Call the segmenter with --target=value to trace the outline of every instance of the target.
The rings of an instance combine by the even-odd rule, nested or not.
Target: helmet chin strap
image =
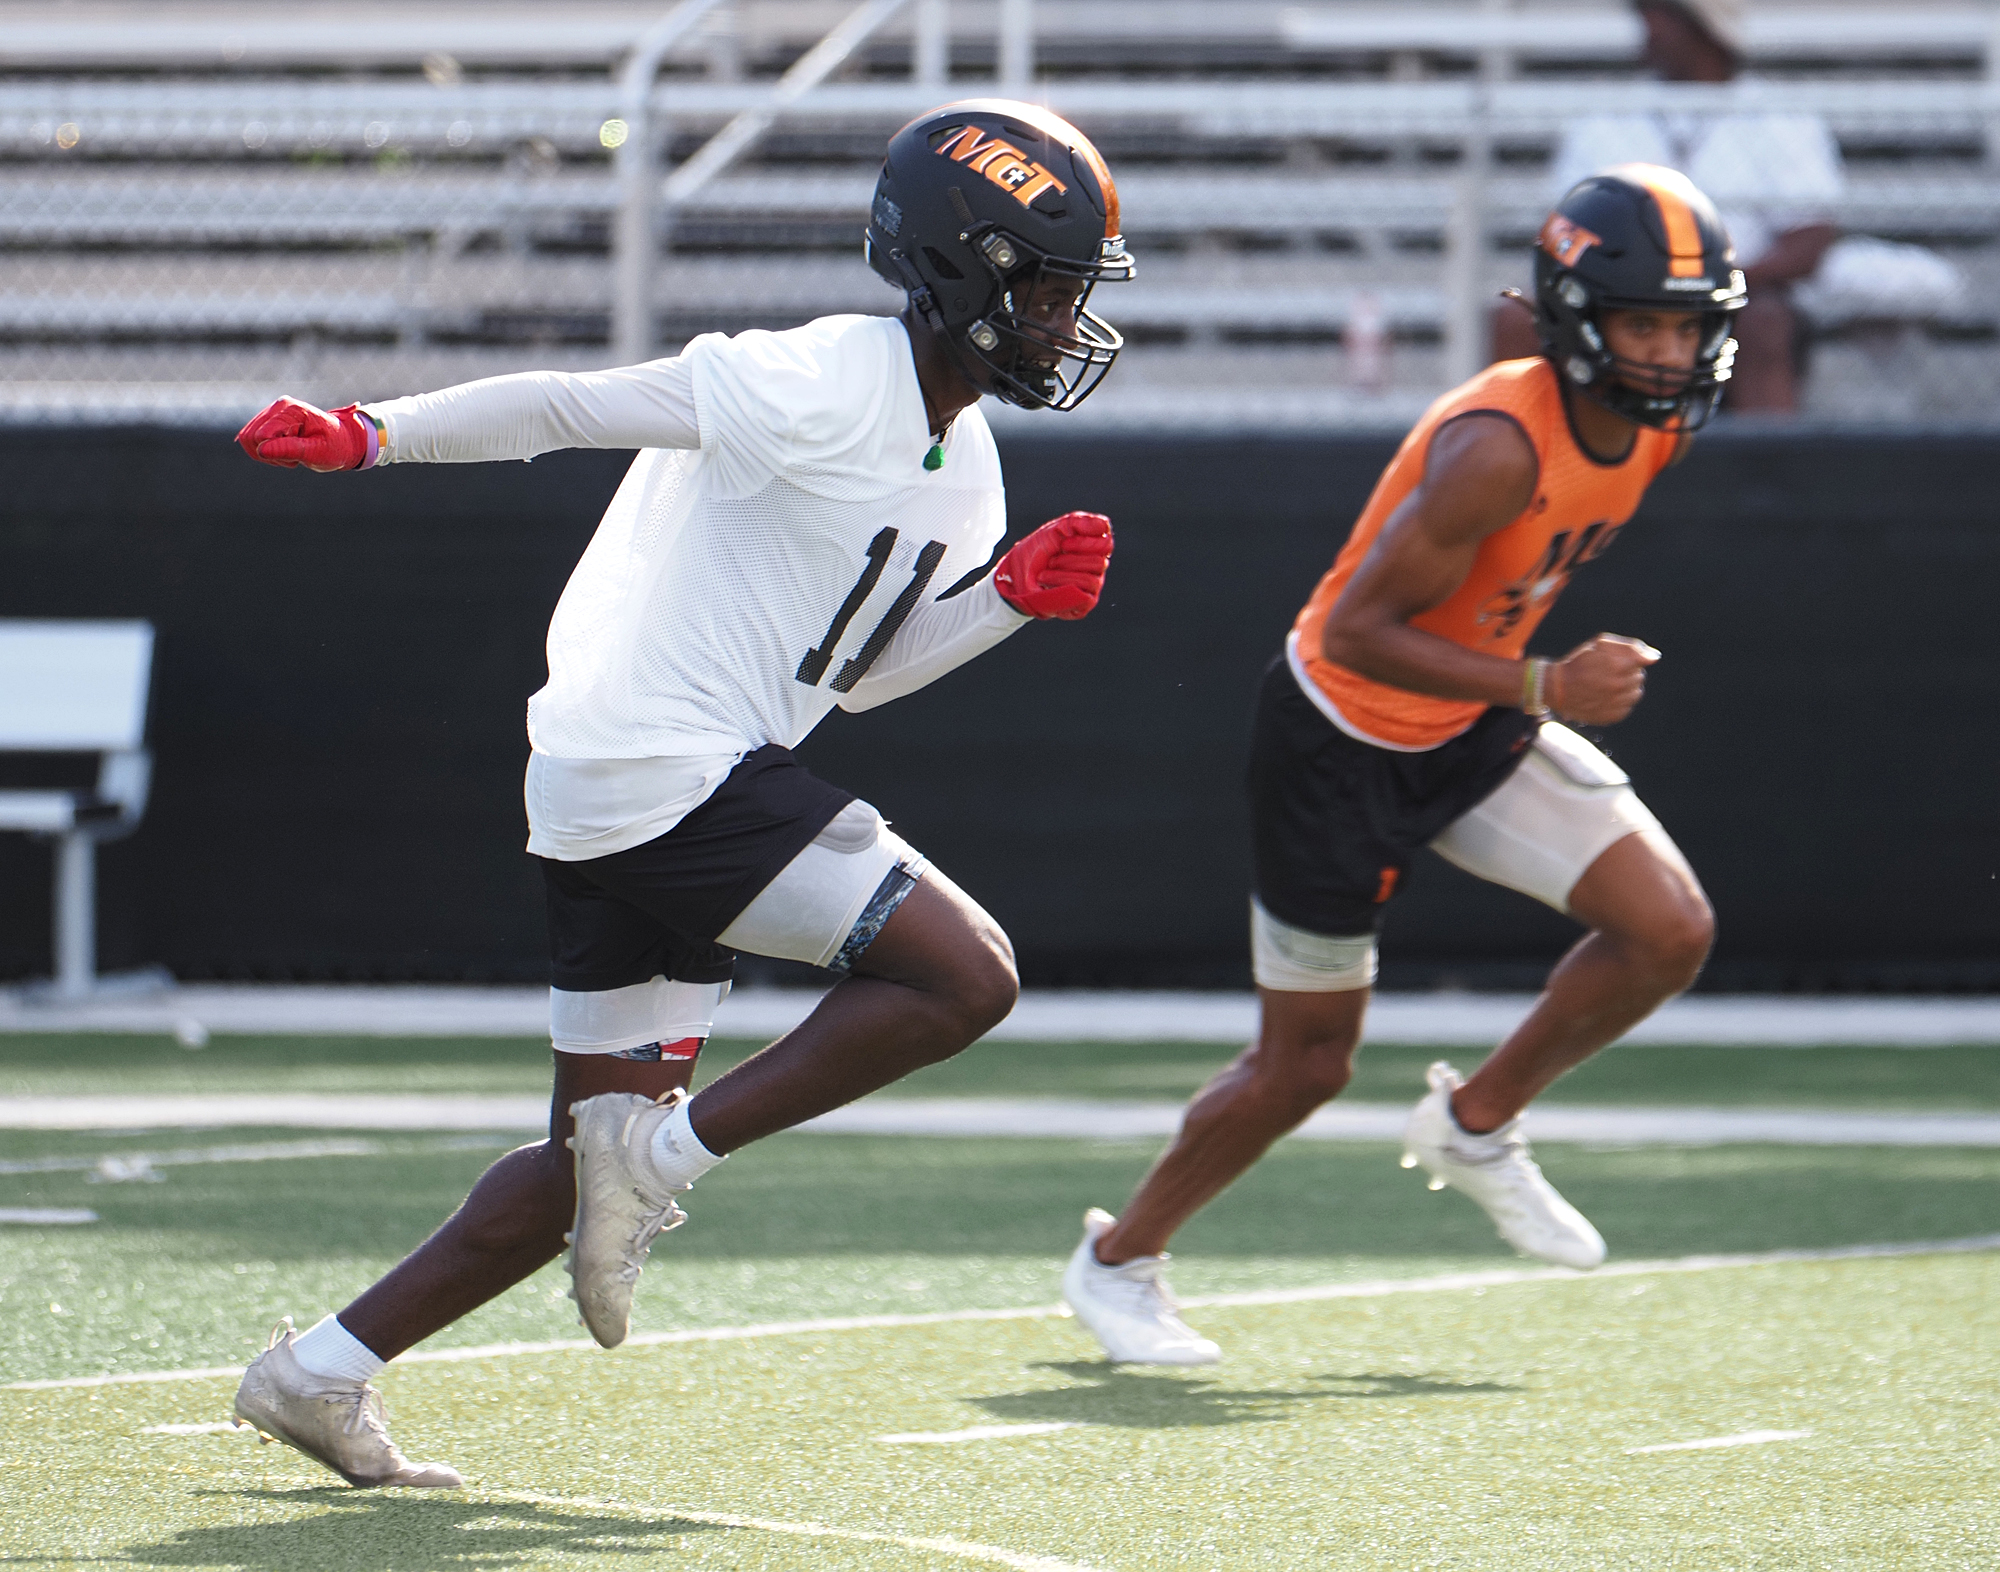
[[[902,281],[909,300],[943,346],[954,368],[965,381],[982,395],[990,391],[970,367],[959,345],[948,330],[934,292],[902,250],[890,250],[889,259]]]

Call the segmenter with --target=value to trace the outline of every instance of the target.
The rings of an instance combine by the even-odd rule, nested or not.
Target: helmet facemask
[[[1538,255],[1537,323],[1546,352],[1564,381],[1607,410],[1636,424],[1672,433],[1691,433],[1704,427],[1715,414],[1732,373],[1738,345],[1730,333],[1730,318],[1746,299],[1739,272],[1717,308],[1702,312],[1702,341],[1692,368],[1662,366],[1618,356],[1611,350],[1602,328],[1602,312],[1617,309],[1664,312],[1686,311],[1680,303],[1605,298],[1581,278]]]
[[[1110,323],[1087,308],[1097,282],[1129,280],[1135,268],[1120,239],[1107,239],[1096,261],[1082,262],[1045,253],[998,225],[974,225],[964,237],[991,276],[993,286],[986,311],[950,336],[955,348],[981,368],[973,380],[986,383],[999,400],[1027,408],[1069,411],[1082,403],[1101,382],[1123,347],[1123,337]],[[1041,319],[1041,308],[1053,299],[1063,303],[1056,320],[1071,322],[1067,333]]]

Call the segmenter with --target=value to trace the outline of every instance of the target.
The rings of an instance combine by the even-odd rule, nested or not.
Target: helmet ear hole
[[[954,281],[962,281],[965,276],[963,272],[938,250],[934,246],[924,245],[921,250],[933,269],[939,276]]]

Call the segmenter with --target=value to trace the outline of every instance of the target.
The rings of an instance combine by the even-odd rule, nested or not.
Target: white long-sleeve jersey
[[[563,447],[641,448],[565,589],[548,630],[549,682],[528,703],[530,851],[566,860],[604,855],[662,834],[710,793],[737,757],[768,742],[794,746],[836,705],[857,712],[915,690],[1005,638],[1028,620],[1000,598],[989,576],[957,596],[940,597],[988,559],[1005,531],[1003,483],[991,435],[976,406],[956,418],[937,470],[923,468],[932,440],[905,327],[895,319],[839,315],[787,331],[701,336],[677,358],[600,373],[524,373],[367,407],[384,427],[383,462],[520,460]]]

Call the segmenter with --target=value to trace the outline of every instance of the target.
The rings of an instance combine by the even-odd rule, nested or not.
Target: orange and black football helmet
[[[1725,226],[1711,201],[1683,175],[1662,165],[1618,165],[1583,180],[1564,196],[1541,230],[1536,256],[1535,316],[1545,352],[1566,381],[1603,406],[1636,423],[1673,432],[1698,430],[1710,418],[1732,373],[1737,345],[1730,332],[1731,317],[1747,302],[1745,282]],[[1600,312],[1616,308],[1702,313],[1702,344],[1692,373],[1646,365],[1617,357],[1606,347]]]
[[[911,121],[892,138],[873,199],[865,252],[875,272],[904,290],[973,383],[1009,403],[1031,408],[1074,409],[1100,384],[1124,344],[1120,334],[1087,306],[1097,282],[1130,279],[1135,267],[1123,244],[1117,191],[1102,157],[1076,128],[1045,109],[1008,99],[981,99],[947,105]],[[1047,300],[1052,280],[1075,315],[1054,328],[1028,309],[1030,300]]]

